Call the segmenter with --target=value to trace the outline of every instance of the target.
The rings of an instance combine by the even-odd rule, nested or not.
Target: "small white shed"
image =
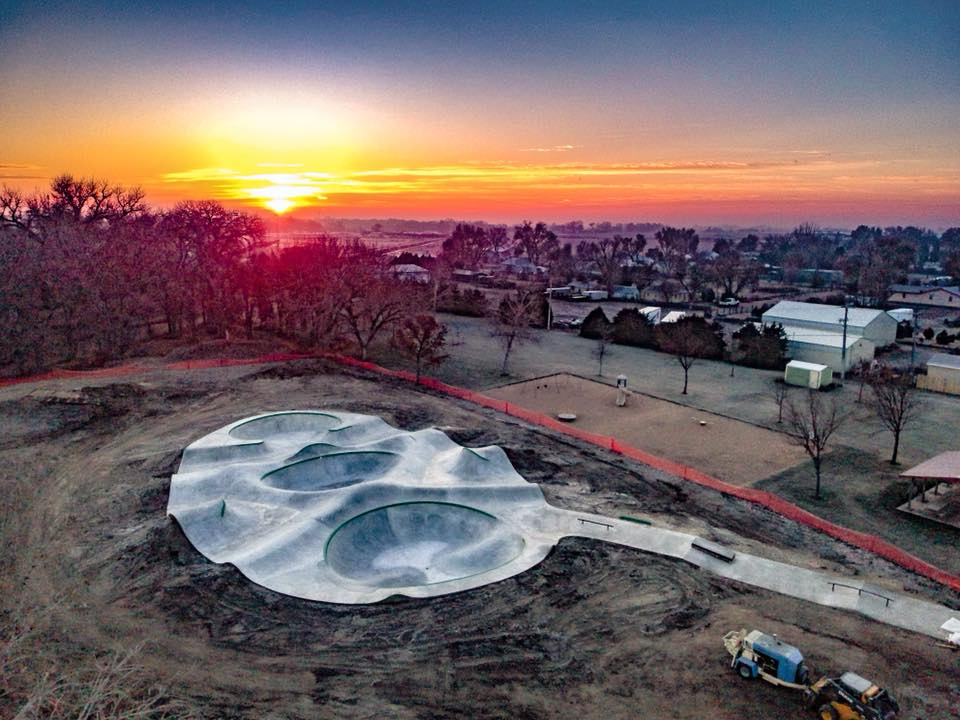
[[[833,374],[831,368],[825,365],[795,360],[791,360],[786,366],[783,380],[790,385],[817,389],[828,386],[833,382]]]

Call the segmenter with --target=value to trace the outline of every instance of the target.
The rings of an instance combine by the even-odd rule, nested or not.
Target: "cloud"
[[[474,161],[440,165],[396,166],[332,173],[292,164],[260,164],[239,170],[214,166],[164,174],[162,181],[201,189],[207,196],[252,205],[264,206],[264,200],[289,200],[299,206],[385,205],[389,203],[407,205],[430,202],[437,206],[469,200],[495,206],[538,205],[540,201],[575,205],[650,202],[757,202],[767,197],[792,198],[830,197],[832,193],[862,197],[889,193],[893,185],[909,186],[913,195],[947,196],[957,185],[955,175],[930,175],[896,176],[876,160],[827,156],[818,150],[783,151],[778,158],[756,162],[719,159],[646,161],[633,163]]]
[[[520,148],[520,152],[549,153],[557,153],[568,152],[579,148],[583,146],[566,144],[564,145],[559,145],[543,147]]]

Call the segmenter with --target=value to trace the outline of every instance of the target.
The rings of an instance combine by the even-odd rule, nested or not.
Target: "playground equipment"
[[[616,404],[617,407],[624,407],[627,403],[628,397],[633,394],[627,389],[628,379],[626,375],[620,373],[616,380],[617,393]]]

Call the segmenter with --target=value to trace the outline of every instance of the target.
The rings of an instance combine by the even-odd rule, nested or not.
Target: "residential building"
[[[960,309],[960,286],[907,285],[897,285],[890,286],[887,301],[890,304]]]

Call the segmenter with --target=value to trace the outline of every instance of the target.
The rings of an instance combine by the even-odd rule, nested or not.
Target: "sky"
[[[742,1],[461,2],[300,2],[84,3],[3,0],[0,14],[0,183],[31,192],[62,172],[143,187],[152,206],[165,207],[184,199],[218,199],[230,205],[310,216],[566,220],[613,220],[790,227],[804,221],[829,226],[916,224],[939,228],[960,224],[960,2]]]

